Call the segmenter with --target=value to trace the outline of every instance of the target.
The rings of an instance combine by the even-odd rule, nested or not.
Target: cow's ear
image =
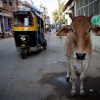
[[[71,26],[69,25],[67,25],[63,27],[57,32],[56,36],[67,36],[67,35],[71,30]]]
[[[100,36],[100,26],[96,25],[92,25],[92,30],[95,35]]]

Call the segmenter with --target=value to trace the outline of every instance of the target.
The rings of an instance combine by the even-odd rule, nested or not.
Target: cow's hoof
[[[73,90],[71,93],[71,94],[73,97],[77,95],[76,94]]]
[[[85,94],[84,90],[83,92],[82,90],[80,93],[81,96],[84,96]]]
[[[66,81],[69,82],[70,81],[70,77],[66,77]]]

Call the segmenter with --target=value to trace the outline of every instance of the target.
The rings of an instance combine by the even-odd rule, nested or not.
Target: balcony
[[[1,1],[0,2],[0,8],[11,11],[14,11],[15,9],[15,7],[13,7],[8,4],[4,3]]]

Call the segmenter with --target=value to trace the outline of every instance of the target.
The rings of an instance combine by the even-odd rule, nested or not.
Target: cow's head
[[[71,36],[73,41],[74,47],[76,50],[76,55],[77,59],[81,59],[81,60],[85,58],[86,54],[86,52],[90,47],[91,49],[91,43],[90,36],[92,31],[95,35],[100,36],[100,27],[96,25],[92,25],[91,20],[91,18],[89,17],[81,16],[77,16],[79,17],[74,17],[72,20],[72,21],[71,25],[67,25],[61,28],[63,29],[59,30],[57,34],[55,35],[60,36],[65,36],[69,35]]]

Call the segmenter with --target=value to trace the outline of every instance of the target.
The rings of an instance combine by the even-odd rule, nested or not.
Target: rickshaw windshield
[[[14,26],[24,26],[22,27],[27,26],[33,26],[34,24],[33,20],[34,22],[32,14],[28,12],[29,13],[25,13],[24,10],[22,14],[22,12],[18,13],[19,12],[15,13],[14,14]]]

